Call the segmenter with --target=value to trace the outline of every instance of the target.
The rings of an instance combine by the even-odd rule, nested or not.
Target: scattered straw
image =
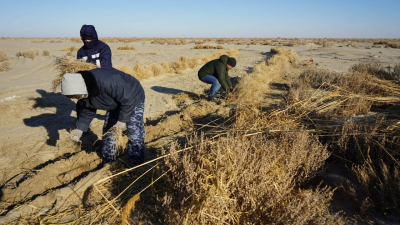
[[[61,84],[63,74],[70,73],[76,73],[79,71],[91,70],[97,68],[97,66],[91,63],[87,63],[79,60],[74,60],[64,57],[57,57],[54,62],[55,68],[59,73],[52,83],[53,83],[53,88],[54,92]]]

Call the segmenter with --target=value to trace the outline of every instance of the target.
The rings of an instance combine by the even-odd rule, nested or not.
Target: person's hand
[[[117,121],[117,123],[113,126],[116,127],[120,127],[122,131],[126,131],[127,129],[126,123],[124,122]]]
[[[71,131],[69,135],[70,140],[77,142],[79,142],[81,137],[83,133],[83,131],[78,129],[75,129]]]
[[[235,98],[232,92],[231,91],[228,95],[230,99],[234,100]]]

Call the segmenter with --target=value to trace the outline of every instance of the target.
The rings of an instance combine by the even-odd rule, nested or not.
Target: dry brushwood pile
[[[191,102],[177,112],[146,125],[146,162],[133,168],[121,166],[126,158],[121,156],[115,163],[100,167],[101,159],[92,152],[88,163],[88,154],[74,146],[66,146],[75,149],[71,157],[75,167],[86,167],[85,173],[77,178],[70,177],[66,170],[55,178],[46,178],[45,174],[65,164],[63,156],[42,167],[37,167],[18,180],[18,185],[29,188],[32,184],[39,186],[31,177],[40,175],[49,189],[21,192],[9,185],[1,190],[14,202],[3,207],[11,224],[213,224],[324,224],[379,223],[379,218],[391,217],[398,221],[400,213],[399,139],[400,127],[399,117],[400,105],[399,64],[390,72],[377,61],[356,64],[346,73],[323,70],[310,63],[306,64],[300,62],[295,51],[284,48],[273,48],[265,54],[265,60],[255,66],[240,79],[234,90],[235,100],[222,99],[219,105],[206,101],[196,94],[176,95],[177,102],[180,98],[190,98]],[[223,54],[235,56],[239,53],[235,47],[226,51],[218,51],[211,55],[189,58],[182,55],[178,61],[144,66],[138,63],[132,68],[123,65],[119,69],[142,80],[167,73],[181,74]],[[92,69],[92,64],[57,58],[55,65],[60,74],[53,82],[54,88],[58,88],[62,74]],[[116,138],[122,138],[116,148],[121,154],[127,138],[119,130]],[[332,174],[326,171],[335,166],[347,169],[345,174]],[[274,82],[289,88],[279,90],[273,89]],[[39,209],[37,205],[45,206]]]
[[[183,151],[176,151],[181,145],[173,145],[169,150],[169,155],[165,160],[165,169],[168,173],[160,186],[163,190],[157,192],[160,196],[162,205],[160,214],[164,221],[170,224],[258,224],[266,223],[289,224],[342,224],[351,219],[358,218],[365,221],[372,221],[376,215],[399,215],[400,184],[399,169],[399,137],[398,116],[389,111],[400,108],[395,104],[400,103],[398,74],[391,74],[386,71],[376,62],[355,65],[348,74],[340,74],[319,70],[304,71],[290,84],[291,88],[286,94],[287,105],[284,109],[265,112],[256,107],[259,102],[248,105],[239,102],[242,98],[244,103],[251,102],[246,94],[238,95],[238,102],[230,119],[201,134],[194,134],[189,138]],[[296,61],[291,60],[292,53],[277,50],[267,63],[259,66],[247,78],[242,79],[238,86],[248,86],[244,82],[253,78],[259,81],[265,76],[279,76]],[[328,186],[322,183],[313,187],[305,185],[318,175],[327,161],[343,165],[351,171],[350,179],[343,179],[336,187]],[[345,196],[353,202],[352,213],[346,213],[330,205],[334,195]],[[257,93],[267,94],[269,90],[265,86],[256,88]],[[138,212],[149,207],[144,200]]]

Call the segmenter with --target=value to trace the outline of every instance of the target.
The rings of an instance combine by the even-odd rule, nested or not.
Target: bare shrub
[[[118,47],[117,50],[135,50],[137,49],[133,46],[120,46],[122,47]]]
[[[325,223],[329,224],[341,221],[328,213],[329,200],[334,192],[330,188],[325,188],[314,190],[299,190],[297,186],[313,177],[329,155],[324,147],[317,140],[306,132],[285,132],[274,134],[266,134],[241,137],[233,132],[217,141],[207,139],[203,137],[192,139],[189,145],[194,147],[191,151],[180,156],[175,154],[166,159],[166,165],[172,170],[166,182],[170,188],[163,199],[163,210],[166,219],[169,223],[178,224],[186,223],[193,224],[233,223],[242,224],[259,224],[267,221],[288,224]]]
[[[0,72],[5,72],[10,70],[11,69],[10,66],[11,65],[9,61],[5,61],[1,63],[0,66]]]
[[[31,51],[17,52],[16,55],[16,57],[20,57],[21,56],[25,58],[29,58],[33,60],[36,57],[34,56],[38,56],[39,54],[39,53],[36,49],[36,51],[33,50]]]
[[[391,74],[387,71],[385,69],[382,64],[378,61],[377,60],[374,60],[364,63],[363,62],[356,64],[351,67],[351,71],[356,72],[362,73],[366,73],[374,76],[380,79],[393,80],[397,79],[396,78],[395,74]]]
[[[322,44],[323,47],[332,47],[332,45],[330,41],[326,40],[324,40]]]
[[[42,52],[42,56],[50,56],[50,52],[45,50]]]
[[[0,54],[0,62],[8,61],[9,59],[5,53],[1,51]]]

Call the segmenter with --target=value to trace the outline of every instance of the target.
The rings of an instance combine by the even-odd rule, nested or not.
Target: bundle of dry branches
[[[52,81],[54,91],[61,85],[62,77],[64,74],[69,73],[76,73],[79,71],[91,70],[97,68],[97,66],[91,63],[87,63],[83,61],[70,59],[65,57],[57,57],[54,62],[55,70],[59,72],[59,73],[56,78]]]

